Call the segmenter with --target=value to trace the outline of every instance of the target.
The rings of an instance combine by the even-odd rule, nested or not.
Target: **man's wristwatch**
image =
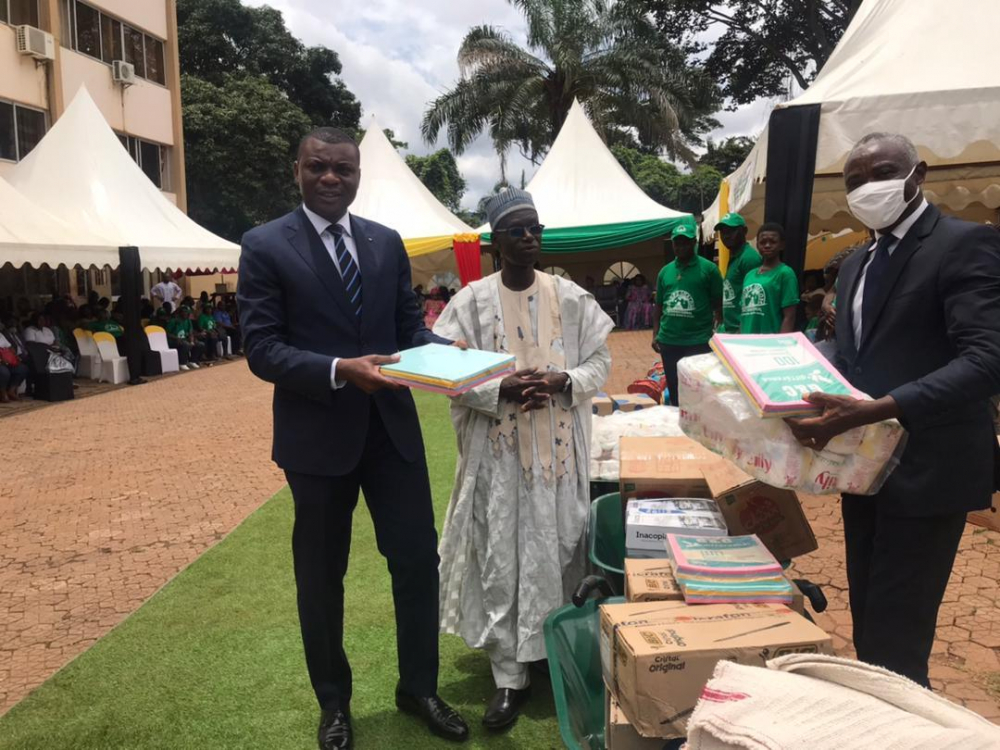
[[[572,385],[572,381],[569,375],[565,373],[566,375],[566,381],[563,387],[561,388],[560,393],[566,393],[570,391]]]

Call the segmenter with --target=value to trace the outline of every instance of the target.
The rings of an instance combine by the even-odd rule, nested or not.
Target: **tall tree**
[[[673,209],[697,215],[713,202],[723,175],[712,166],[699,166],[687,173],[683,173],[674,165],[661,159],[657,156],[622,146],[614,146],[611,151],[625,170],[641,189],[654,200]]]
[[[739,136],[726,139],[718,143],[713,142],[710,138],[707,142],[707,151],[699,160],[700,165],[713,167],[723,175],[728,175],[741,165],[749,154],[755,144],[755,139],[743,136]]]
[[[460,173],[454,156],[450,150],[442,149],[427,156],[409,155],[405,157],[406,163],[426,187],[447,207],[453,212],[458,212],[461,207],[461,201],[466,189],[466,183]]]
[[[349,130],[357,129],[361,113],[360,103],[337,77],[343,68],[336,52],[325,47],[307,47],[286,28],[281,12],[267,5],[254,8],[243,5],[239,0],[178,0],[178,32],[182,72],[219,85],[227,75],[261,75],[278,88],[317,125],[330,125]]]
[[[729,0],[722,2],[707,0],[623,0],[637,11],[652,13],[665,36],[687,51],[693,58],[701,59],[708,50],[706,68],[715,79],[722,82],[723,93],[735,104],[747,104],[759,98],[781,95],[790,76],[804,89],[828,58],[860,6],[862,0]],[[714,42],[703,42],[705,37],[713,28],[722,32]]]
[[[323,47],[306,47],[287,30],[280,12],[270,7],[250,8],[235,0],[178,0],[178,13],[189,210],[192,217],[215,232],[237,242],[246,230],[290,210],[299,201],[290,170],[298,140],[313,126],[334,125],[350,131],[357,129],[361,112],[359,102],[336,76],[342,68],[335,52]]]
[[[505,31],[486,25],[470,29],[457,54],[461,77],[455,87],[432,102],[423,120],[422,133],[431,144],[445,127],[452,150],[460,154],[484,131],[488,132],[505,170],[506,153],[514,146],[536,164],[553,143],[575,98],[582,103],[598,130],[609,140],[628,131],[643,144],[693,162],[695,157],[691,147],[714,123],[710,117],[719,105],[715,87],[703,71],[685,61],[683,54],[666,43],[646,13],[634,11],[628,4],[593,0],[507,0],[522,12],[527,22],[527,48],[520,47]]]

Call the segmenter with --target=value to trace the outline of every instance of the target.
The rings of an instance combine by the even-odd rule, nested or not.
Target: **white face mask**
[[[916,165],[906,178],[869,182],[855,189],[846,195],[850,212],[867,227],[879,231],[894,224],[904,212],[908,204],[921,194],[919,188],[910,200],[905,199],[905,182],[915,173]]]

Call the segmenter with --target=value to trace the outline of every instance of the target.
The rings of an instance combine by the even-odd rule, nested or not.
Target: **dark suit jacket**
[[[837,325],[838,365],[852,384],[875,399],[890,394],[898,404],[909,438],[899,466],[887,481],[877,500],[890,515],[928,516],[986,508],[989,504],[993,486],[996,439],[988,398],[1000,391],[1000,235],[993,228],[943,216],[935,206],[929,206],[893,251],[882,295],[877,301],[877,314],[864,319],[860,349],[855,341],[852,303],[868,253],[857,251],[844,262],[838,278]]]
[[[275,384],[273,403],[274,421],[273,459],[284,470],[314,475],[339,476],[350,472],[361,460],[373,401],[398,451],[407,461],[423,460],[423,443],[414,402],[409,391],[381,391],[371,397],[352,385],[333,391],[330,379],[332,360],[372,354],[390,354],[430,342],[451,343],[427,331],[412,290],[410,264],[399,234],[383,225],[351,216],[352,234],[357,247],[362,281],[363,311],[360,322],[351,307],[339,271],[302,208],[249,232],[243,237],[237,297],[245,350],[250,368],[258,377]]]

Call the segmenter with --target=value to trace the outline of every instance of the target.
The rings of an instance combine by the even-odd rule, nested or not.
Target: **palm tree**
[[[505,31],[486,25],[471,28],[457,53],[461,77],[455,86],[431,103],[421,126],[426,141],[433,144],[444,127],[451,147],[459,155],[484,131],[488,132],[501,159],[502,174],[508,150],[516,144],[525,157],[537,163],[554,141],[575,99],[579,100],[604,139],[615,142],[630,141],[692,163],[696,158],[690,147],[715,123],[709,117],[718,107],[717,89],[702,71],[685,64],[683,54],[663,40],[647,16],[630,10],[632,3],[603,0],[507,0],[524,14],[527,22],[527,49],[519,47]]]

